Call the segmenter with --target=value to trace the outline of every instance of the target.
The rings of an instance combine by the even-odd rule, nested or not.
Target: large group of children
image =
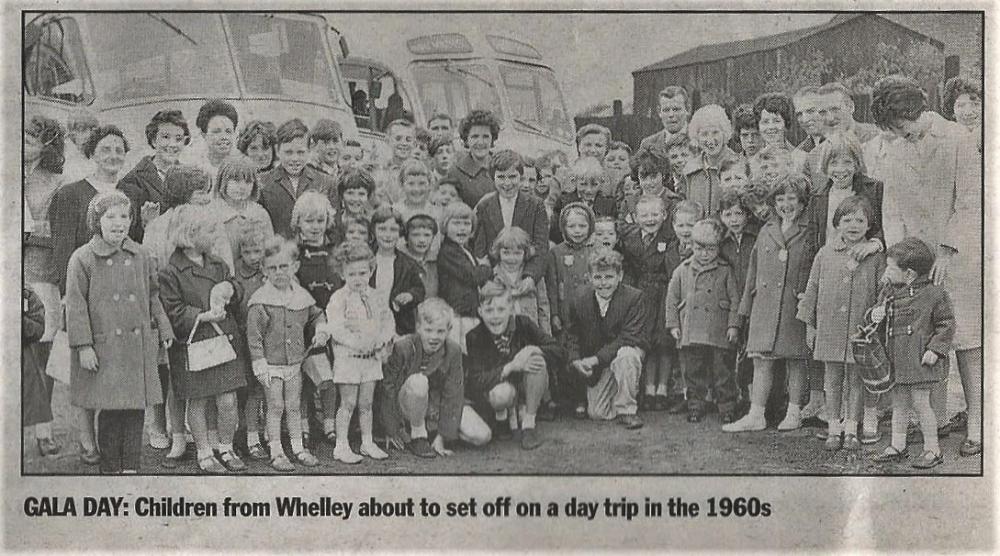
[[[130,145],[121,130],[80,113],[66,125],[35,115],[25,125],[24,413],[44,456],[62,449],[51,433],[51,386],[45,373],[55,331],[64,327],[70,351],[70,389],[81,459],[109,473],[135,472],[139,465],[144,427],[168,468],[191,456],[208,473],[241,472],[248,457],[285,472],[321,464],[310,450],[323,440],[334,445],[333,458],[347,464],[390,457],[391,447],[429,458],[451,454],[456,442],[476,446],[515,435],[524,450],[544,444],[535,422],[562,418],[616,420],[627,430],[644,426],[639,412],[670,411],[697,423],[716,410],[724,431],[793,430],[818,419],[826,450],[855,450],[880,441],[879,417],[891,411],[891,441],[875,459],[903,461],[912,419],[925,447],[912,465],[927,469],[943,462],[937,435],[945,423],[932,391],[947,377],[949,356],[957,347],[968,412],[963,456],[980,453],[981,352],[954,345],[957,318],[943,281],[942,251],[966,249],[910,226],[889,243],[890,185],[869,177],[873,156],[939,132],[974,137],[959,105],[981,110],[981,93],[969,82],[948,83],[956,122],[946,122],[913,99],[911,81],[893,76],[877,84],[871,112],[882,130],[853,121],[847,102],[822,103],[844,91],[840,85],[806,88],[792,97],[770,92],[728,114],[717,104],[692,110],[686,90],[669,86],[659,96],[664,130],[645,139],[635,152],[600,125],[584,125],[577,133],[578,159],[557,151],[530,158],[496,146],[501,124],[489,111],[471,110],[454,130],[451,116],[435,113],[425,131],[404,117],[388,125],[385,151],[367,152],[333,121],[241,124],[235,108],[221,99],[205,102],[195,120],[204,149],[186,148],[193,134],[181,111],[157,111],[145,130],[150,153],[119,178]],[[889,404],[865,390],[850,338],[865,325],[878,327],[894,371]],[[959,189],[938,221],[954,224],[967,194]],[[795,119],[809,137],[794,147],[785,136]]]

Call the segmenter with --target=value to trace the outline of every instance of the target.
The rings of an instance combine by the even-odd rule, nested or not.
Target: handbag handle
[[[208,321],[202,321],[198,320],[192,328],[188,338],[187,343],[189,345],[193,342],[193,338],[197,329],[199,324]],[[208,323],[215,329],[219,336],[225,336],[222,330],[215,321]]]

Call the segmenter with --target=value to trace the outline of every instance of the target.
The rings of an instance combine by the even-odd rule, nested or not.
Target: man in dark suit
[[[587,383],[588,415],[593,419],[616,419],[627,429],[639,429],[644,425],[637,413],[637,397],[643,357],[649,346],[647,329],[649,320],[641,291],[622,284],[622,255],[607,248],[598,248],[591,254],[589,262],[591,286],[583,289],[578,297],[572,302],[567,330],[567,350],[571,368],[579,373]]]
[[[659,93],[659,110],[658,114],[665,129],[643,139],[635,155],[646,152],[651,153],[664,159],[668,159],[666,145],[668,140],[673,136],[679,133],[685,133],[691,108],[691,104],[686,90],[679,86],[667,86]]]
[[[544,274],[546,255],[548,251],[548,219],[543,202],[534,197],[520,193],[520,187],[524,172],[523,160],[515,151],[505,150],[495,154],[492,163],[492,172],[495,185],[495,191],[483,197],[475,206],[476,224],[472,240],[472,254],[478,258],[487,256],[496,237],[506,227],[516,226],[527,232],[531,240],[531,251],[528,255],[524,269],[526,280],[531,279],[534,285],[538,284]]]
[[[277,156],[281,164],[260,177],[260,203],[270,216],[275,233],[293,239],[290,225],[293,207],[297,198],[306,190],[315,190],[327,196],[333,208],[340,208],[336,185],[332,178],[307,165],[309,157],[309,151],[307,143],[308,129],[300,119],[293,119],[281,125],[277,131]]]

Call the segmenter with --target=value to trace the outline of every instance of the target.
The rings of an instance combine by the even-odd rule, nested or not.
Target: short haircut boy
[[[732,119],[733,132],[737,138],[743,129],[749,129],[754,131],[758,131],[758,118],[752,105],[748,103],[737,105],[733,112]]]
[[[724,233],[724,226],[719,220],[712,218],[699,220],[693,227],[691,234],[691,240],[696,243],[702,245],[718,245]]]
[[[913,270],[920,277],[927,275],[931,270],[935,261],[935,255],[925,242],[915,237],[907,237],[887,248],[885,255],[887,259],[892,259],[901,270]]]
[[[510,292],[505,284],[497,280],[490,280],[478,289],[479,299],[479,305],[483,306],[487,305],[495,300],[510,296]]]
[[[418,324],[422,322],[430,324],[438,323],[443,321],[450,325],[454,318],[454,312],[448,303],[438,297],[432,297],[424,300],[417,306],[416,313],[416,320]]]
[[[623,263],[623,258],[621,254],[609,248],[597,245],[591,254],[588,260],[588,267],[592,273],[603,271],[611,271],[619,274],[622,273]]]
[[[832,221],[834,228],[838,227],[842,218],[847,215],[859,211],[863,214],[870,225],[874,216],[874,211],[870,202],[866,197],[859,195],[851,195],[841,201],[835,210]]]
[[[466,220],[470,221],[474,229],[476,224],[476,218],[473,209],[464,203],[459,201],[455,201],[444,207],[441,217],[441,230],[446,236],[448,227],[452,220]]]
[[[494,178],[498,171],[507,171],[514,168],[520,176],[524,174],[524,163],[522,157],[516,152],[509,149],[505,149],[495,153],[492,158],[492,167],[491,171]]]
[[[429,156],[433,157],[437,155],[438,151],[443,147],[453,148],[453,144],[451,139],[447,137],[433,137],[428,146],[428,152]]]
[[[444,120],[448,121],[450,127],[453,125],[453,119],[449,114],[441,112],[434,112],[430,117],[427,122],[427,127],[429,128],[432,121],[438,120]]]
[[[363,242],[355,241],[345,241],[334,251],[334,258],[340,266],[342,268],[347,265],[352,263],[365,261],[373,265],[375,255],[369,246]]]
[[[274,235],[265,242],[263,252],[263,260],[276,256],[282,253],[288,253],[292,261],[298,260],[299,252],[298,244],[294,241],[285,238],[279,235]]]
[[[308,136],[309,130],[307,126],[298,118],[294,118],[281,124],[276,131],[276,144],[279,146],[293,141],[299,138],[303,138]]]
[[[510,226],[502,229],[494,240],[490,250],[490,255],[495,259],[499,259],[501,249],[521,249],[524,253],[524,258],[527,259],[530,254],[531,242],[530,238],[524,230],[516,226]]]
[[[343,199],[346,191],[353,189],[362,189],[366,191],[366,194],[370,199],[373,194],[376,186],[374,178],[368,173],[360,169],[350,169],[339,177],[337,185],[340,200]]]
[[[658,174],[662,176],[667,176],[670,174],[669,161],[646,151],[642,151],[633,158],[633,163],[636,173],[636,177],[641,178],[647,177]],[[683,134],[675,134],[672,138],[678,136]]]
[[[394,120],[387,125],[384,132],[388,135],[392,133],[394,127],[415,128],[414,124],[408,120],[401,118]]]
[[[663,198],[657,195],[648,194],[644,194],[640,196],[636,202],[636,209],[637,211],[639,206],[652,205],[659,207],[660,212],[665,214],[666,207]]]
[[[343,137],[343,130],[340,124],[334,120],[326,119],[319,119],[309,134],[308,139],[308,145],[310,148],[320,141],[340,141]]]
[[[626,143],[622,141],[614,140],[609,143],[608,152],[612,152],[618,150],[624,150],[629,158],[632,156],[632,150],[630,146]]]
[[[742,193],[733,189],[725,190],[720,200],[719,209],[720,213],[733,207],[738,207],[745,215],[749,216],[751,213],[747,201],[746,196]]]
[[[369,232],[371,238],[375,238],[375,228],[382,223],[391,220],[396,221],[401,237],[404,229],[404,224],[401,213],[388,204],[383,204],[374,210],[371,217]]]
[[[692,216],[696,221],[702,219],[704,215],[704,210],[701,204],[694,201],[685,200],[675,204],[673,215],[675,222],[677,215],[684,214]]]
[[[404,237],[409,239],[411,233],[416,230],[423,229],[429,230],[433,235],[437,235],[439,229],[437,221],[431,216],[426,214],[419,213],[412,216],[406,221],[404,231]]]
[[[269,239],[262,226],[251,220],[247,224],[240,227],[238,233],[236,240],[237,253],[234,253],[237,257],[241,255],[242,250],[247,247],[254,247],[256,246],[265,247],[268,239]]]

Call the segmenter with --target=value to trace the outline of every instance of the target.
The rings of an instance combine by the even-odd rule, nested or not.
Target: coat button
[[[116,335],[122,335],[123,332],[122,329],[116,329]]]
[[[137,335],[138,335],[142,332],[141,331],[139,328],[135,328],[134,330],[133,328],[133,333]]]
[[[842,283],[849,284],[851,280],[850,277],[851,276],[845,276]]]
[[[106,265],[111,266],[113,265],[113,261],[111,259],[107,259]]]
[[[128,299],[133,302],[136,300],[136,296],[133,294],[129,294]]]
[[[119,301],[120,299],[120,295],[118,294],[113,294],[112,299],[115,301]]]
[[[292,340],[291,339],[287,339],[285,343],[290,345],[292,342]]]
[[[231,341],[233,339],[233,335],[231,334],[227,334],[227,338]]]
[[[847,308],[846,306],[841,306],[839,310],[843,313],[846,313],[848,309]]]
[[[129,258],[127,259],[125,259],[124,264],[126,266],[130,266],[131,262],[131,259]]]

